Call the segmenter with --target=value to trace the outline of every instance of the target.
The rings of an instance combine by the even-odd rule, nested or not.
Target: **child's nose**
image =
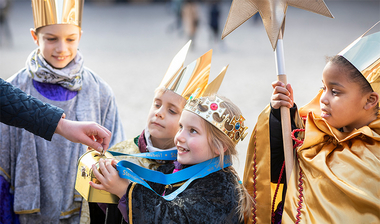
[[[59,52],[64,52],[66,49],[67,48],[65,43],[63,42],[65,41],[59,41],[57,44],[56,51]]]
[[[160,108],[156,111],[155,116],[160,118],[163,119],[164,119],[164,112],[162,107]]]
[[[328,103],[327,94],[326,93],[328,92],[323,92],[320,98],[320,103],[324,104],[325,105],[329,104]]]
[[[175,138],[175,142],[184,142],[185,140],[184,136],[183,135],[183,131],[181,130],[179,130],[176,135]]]

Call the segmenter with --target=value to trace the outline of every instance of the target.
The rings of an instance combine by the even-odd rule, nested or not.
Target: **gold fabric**
[[[361,72],[370,84],[372,88],[376,93],[380,94],[380,58],[376,61],[370,66]]]
[[[301,116],[307,116],[305,137],[303,145],[297,151],[297,157],[287,190],[282,223],[295,223],[297,219],[298,199],[300,193],[299,188],[300,168],[303,176],[302,181],[303,194],[300,212],[300,223],[380,223],[380,118],[374,121],[368,125],[348,133],[341,132],[330,126],[322,119],[314,114],[319,111],[319,99],[321,92],[309,104],[299,110]],[[270,107],[268,106],[260,115],[249,144],[243,181],[250,194],[255,198],[256,205],[247,223],[270,223],[273,192],[270,186],[270,154],[269,123]],[[280,193],[277,197],[281,197]]]
[[[89,203],[84,199],[83,198],[80,212],[80,224],[89,224],[91,223],[90,220]]]
[[[249,193],[253,197],[255,204],[250,217],[245,217],[245,223],[270,223],[271,219],[271,193],[270,170],[270,146],[268,143],[270,142],[269,135],[269,116],[271,108],[268,105],[260,115],[257,123],[251,136],[247,152],[246,160],[243,179],[243,183]]]
[[[156,160],[151,160],[146,158],[129,156],[115,156],[116,159],[120,161],[121,160],[126,160],[133,163],[148,169],[156,170],[162,164],[155,161]],[[127,140],[114,145],[114,146],[108,149],[109,151],[113,151],[118,152],[129,154],[137,154],[141,153],[138,147],[134,142],[134,138]]]
[[[374,121],[368,125],[348,133],[341,132],[328,124],[322,119],[316,116],[311,112],[308,116],[304,143],[297,151],[298,159],[295,164],[287,191],[283,216],[283,223],[295,223],[298,208],[300,212],[301,223],[380,223],[380,125],[380,118]],[[302,173],[303,202],[301,210],[298,207],[300,169]]]

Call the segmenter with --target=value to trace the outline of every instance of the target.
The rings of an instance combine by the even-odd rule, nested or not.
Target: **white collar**
[[[147,145],[146,149],[147,149],[148,152],[167,151],[165,150],[175,150],[177,149],[175,145],[174,147],[167,149],[162,149],[154,147],[151,140],[149,131],[147,127],[145,129],[144,135],[145,133],[145,138]]]

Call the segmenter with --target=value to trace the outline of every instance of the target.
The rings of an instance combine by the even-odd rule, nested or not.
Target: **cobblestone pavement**
[[[84,56],[86,65],[107,81],[115,93],[126,133],[127,138],[137,136],[144,128],[154,89],[158,86],[172,58],[188,40],[186,33],[170,28],[175,20],[174,15],[170,10],[169,5],[164,3],[144,4],[103,4],[88,2],[84,6],[83,31],[80,49]],[[200,4],[200,25],[194,41],[194,45],[186,60],[185,66],[212,48],[214,52],[211,73],[212,80],[224,66],[229,65],[226,76],[219,93],[228,97],[240,107],[246,119],[249,133],[246,139],[238,145],[239,153],[239,161],[234,164],[237,170],[242,176],[249,139],[259,114],[269,102],[272,90],[270,83],[276,79],[275,57],[261,21],[255,23],[252,18],[219,43],[210,40],[211,33],[208,27],[208,4]],[[300,106],[304,105],[314,96],[321,86],[321,73],[325,63],[325,56],[333,56],[353,41],[380,19],[380,1],[325,0],[335,19],[329,18],[300,9],[288,7],[284,40],[284,47],[287,76],[295,91],[295,101]],[[28,55],[37,46],[33,43],[29,30],[33,25],[33,18],[29,1],[13,1],[8,20],[11,29],[12,41],[10,42],[6,37],[4,29],[0,29],[0,78],[8,78],[22,68]],[[222,4],[220,24],[224,26],[231,2],[227,1]]]

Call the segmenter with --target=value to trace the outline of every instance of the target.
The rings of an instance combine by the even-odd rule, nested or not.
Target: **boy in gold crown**
[[[155,95],[148,116],[146,127],[140,135],[135,138],[121,142],[113,146],[108,150],[129,154],[135,154],[149,152],[163,152],[169,150],[175,150],[174,137],[178,130],[178,122],[185,104],[191,93],[198,89],[204,89],[207,84],[211,65],[212,49],[182,69],[185,58],[190,47],[191,41],[189,41],[177,54],[173,59],[166,73],[159,86],[155,91]],[[176,158],[175,156],[170,160],[151,159],[138,157],[124,156],[115,156],[119,160],[127,160],[145,168],[156,170],[158,167],[167,163],[172,163]],[[121,223],[122,219],[121,214],[115,205],[109,204],[105,210],[105,204],[99,204],[107,214],[107,218],[106,223]],[[94,204],[90,203],[90,207],[95,211]],[[91,211],[91,219],[95,218],[93,213]]]
[[[65,111],[67,119],[81,121],[93,121],[105,127],[112,132],[111,146],[125,139],[114,95],[109,85],[97,75],[83,65],[84,59],[77,49],[82,33],[81,28],[83,4],[83,0],[32,0],[32,5],[34,20],[34,28],[30,32],[38,48],[31,53],[26,62],[26,67],[12,77],[8,81],[25,92],[43,101],[59,107]],[[86,146],[77,143],[73,143],[60,136],[53,136],[51,143],[21,129],[0,125],[1,142],[0,147],[1,156],[0,161],[0,181],[8,184],[14,197],[13,210],[19,217],[20,223],[79,223],[79,214],[81,210],[82,200],[74,188],[78,159],[86,150]]]

